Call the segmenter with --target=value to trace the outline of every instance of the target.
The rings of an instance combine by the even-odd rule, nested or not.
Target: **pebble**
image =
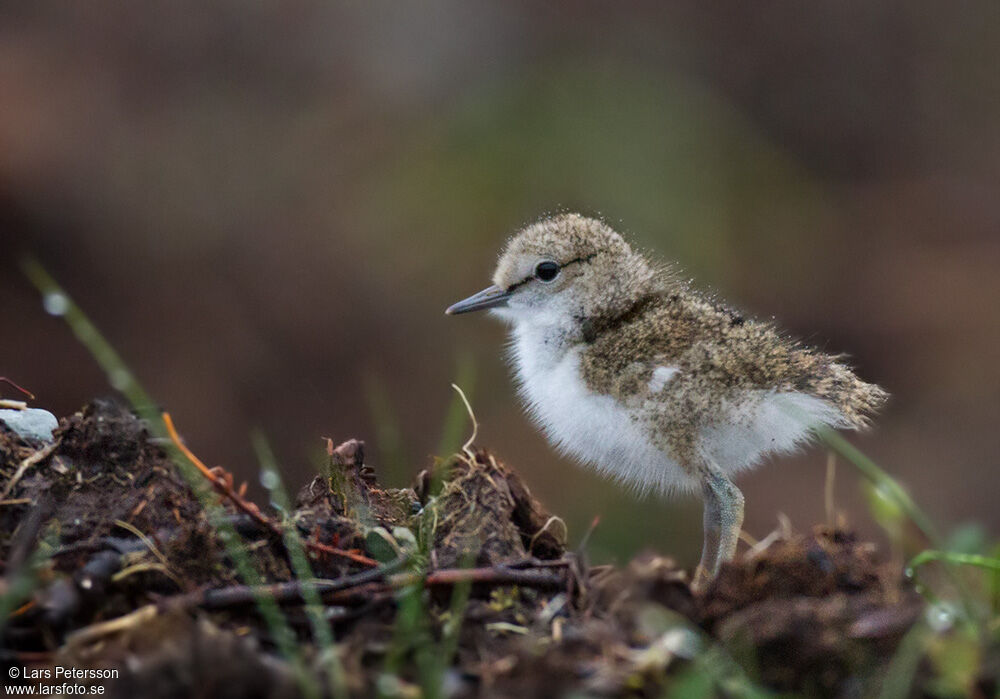
[[[0,409],[0,421],[13,431],[23,438],[49,442],[53,440],[53,431],[58,425],[58,419],[51,413],[42,409],[29,408],[24,410]]]

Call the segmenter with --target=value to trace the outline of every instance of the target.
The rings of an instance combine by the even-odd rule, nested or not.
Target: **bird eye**
[[[535,268],[534,275],[538,280],[545,283],[553,281],[558,275],[560,271],[560,266],[554,261],[545,260],[538,263]]]

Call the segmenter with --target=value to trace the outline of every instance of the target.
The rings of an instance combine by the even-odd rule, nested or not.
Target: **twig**
[[[170,571],[168,567],[161,563],[148,561],[134,564],[127,567],[112,575],[111,581],[117,583],[126,578],[132,575],[143,572],[155,571],[160,572],[170,579],[179,589],[183,589],[184,585],[180,579]]]
[[[475,584],[506,585],[516,585],[541,589],[562,589],[565,585],[566,576],[545,571],[522,569],[512,569],[505,566],[498,567],[461,569],[445,569],[431,572],[426,576],[425,583],[429,587],[453,585],[464,582],[471,582]]]
[[[553,560],[542,560],[531,557],[527,557],[522,559],[506,564],[506,568],[517,569],[538,569],[561,568],[571,566],[573,563],[572,559],[565,557]]]
[[[172,442],[211,484],[219,493],[227,498],[240,510],[264,527],[279,536],[283,536],[283,529],[281,525],[266,516],[255,503],[249,501],[234,489],[232,475],[220,468],[210,469],[181,441],[169,413],[163,412],[162,418]],[[379,565],[377,561],[361,554],[306,540],[302,543],[310,550],[347,559],[359,564],[374,568]]]
[[[287,582],[256,586],[240,585],[205,590],[164,600],[163,604],[168,607],[216,609],[252,604],[262,595],[270,596],[276,603],[302,603],[304,586],[310,586],[322,595],[357,589],[373,583],[378,583],[396,571],[405,563],[405,559],[399,559],[383,566],[351,576],[334,579],[295,580]]]
[[[375,560],[354,551],[341,549],[316,541],[304,539],[303,544],[305,547],[315,552],[323,553],[348,559],[354,562],[370,567],[376,567],[380,564]]]
[[[42,461],[50,455],[61,444],[61,440],[56,441],[36,451],[22,461],[14,474],[0,493],[0,500],[4,500],[11,491],[16,483],[21,479],[26,471],[32,466]]]
[[[553,515],[549,517],[549,518],[541,528],[533,534],[530,540],[528,548],[529,552],[533,551],[535,543],[540,536],[548,530],[550,525],[554,523],[559,523],[562,527],[563,534],[561,543],[557,538],[557,542],[565,546],[568,539],[568,528],[564,520],[560,517]]]
[[[69,647],[78,647],[113,634],[140,626],[155,618],[159,612],[156,604],[149,604],[130,613],[107,621],[90,625],[67,635],[65,644]]]
[[[775,543],[779,541],[789,540],[792,536],[792,530],[791,523],[786,514],[778,512],[778,526],[762,539],[752,544],[750,548],[744,555],[745,560],[749,561],[754,559],[763,553]]]
[[[114,523],[119,527],[125,529],[136,536],[159,561],[165,568],[169,569],[169,562],[162,552],[156,546],[150,538],[133,525],[125,521],[116,519]]]
[[[186,609],[199,608],[212,610],[253,604],[262,594],[280,604],[304,604],[304,591],[311,587],[324,598],[341,597],[346,593],[363,591],[370,597],[384,594],[390,597],[393,590],[420,580],[419,576],[407,573],[392,575],[406,562],[401,559],[384,566],[358,574],[335,579],[298,580],[257,586],[237,585],[200,591],[167,599],[160,604],[165,607]],[[426,587],[445,587],[465,583],[500,586],[509,585],[551,590],[562,589],[565,585],[565,575],[539,570],[512,569],[503,565],[491,568],[443,569],[429,573],[422,581]]]
[[[0,381],[8,384],[27,396],[32,400],[35,400],[35,396],[33,393],[22,387],[10,379],[6,377],[0,377]]]
[[[462,451],[467,455],[470,460],[475,461],[475,456],[471,449],[473,443],[477,436],[478,430],[478,423],[470,404],[465,394],[459,386],[453,383],[451,386],[459,395],[466,408],[473,425],[473,430],[471,435],[467,441],[462,445]]]

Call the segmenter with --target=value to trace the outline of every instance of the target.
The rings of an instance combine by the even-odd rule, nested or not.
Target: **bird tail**
[[[871,417],[881,409],[890,395],[878,385],[861,380],[852,370],[840,363],[832,363],[829,374],[818,381],[814,387],[815,395],[834,403],[851,429],[863,429],[869,426]]]

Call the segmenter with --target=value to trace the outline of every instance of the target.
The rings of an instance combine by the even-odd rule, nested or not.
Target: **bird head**
[[[513,323],[527,322],[540,325],[560,325],[623,312],[652,290],[657,275],[643,257],[632,250],[622,237],[602,221],[575,214],[563,214],[533,223],[510,238],[500,257],[493,278],[493,285],[449,307],[445,312],[451,315],[486,309]]]

